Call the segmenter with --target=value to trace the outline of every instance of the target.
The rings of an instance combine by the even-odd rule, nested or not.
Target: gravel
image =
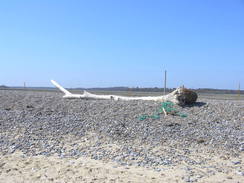
[[[214,100],[202,99],[192,106],[181,107],[175,106],[181,113],[187,114],[186,118],[175,116],[167,116],[161,115],[160,119],[147,119],[140,121],[139,116],[146,114],[153,115],[160,107],[160,102],[142,101],[128,101],[92,100],[83,100],[77,99],[71,100],[63,99],[61,93],[51,92],[18,91],[0,90],[0,153],[9,154],[17,151],[21,151],[26,155],[44,155],[49,156],[55,154],[62,158],[69,157],[89,156],[94,159],[105,160],[111,160],[123,165],[133,165],[147,167],[154,167],[156,171],[161,171],[160,166],[170,166],[183,161],[190,165],[201,165],[205,159],[192,159],[188,156],[193,151],[197,152],[202,151],[215,152],[224,151],[238,157],[243,151],[244,147],[244,101],[230,100]],[[185,182],[195,182],[187,177]],[[241,161],[237,161],[233,164],[239,164]]]

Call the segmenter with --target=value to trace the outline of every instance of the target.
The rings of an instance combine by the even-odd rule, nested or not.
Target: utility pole
[[[239,81],[238,90],[238,97],[240,100],[240,92],[241,94],[240,89],[240,83]]]
[[[164,95],[166,95],[166,90],[167,76],[167,71],[165,69],[164,82]]]
[[[26,88],[26,82],[24,82],[24,88]]]

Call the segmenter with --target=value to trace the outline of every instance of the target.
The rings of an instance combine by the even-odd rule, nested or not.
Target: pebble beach
[[[0,90],[0,182],[127,182],[240,182],[244,182],[244,100],[227,100],[200,98],[195,105],[181,107],[173,106],[188,117],[184,117],[160,114],[160,119],[148,118],[140,121],[140,115],[154,115],[160,106],[160,102],[142,101],[85,100],[77,99],[68,100],[62,98],[62,93],[57,92],[4,90]]]

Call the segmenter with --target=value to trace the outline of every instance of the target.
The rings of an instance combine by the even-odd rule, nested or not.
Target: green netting
[[[162,102],[160,107],[157,112],[158,113],[156,113],[153,115],[141,115],[139,118],[139,120],[144,120],[149,118],[154,119],[160,119],[160,113],[161,115],[164,111],[163,110],[167,111],[166,112],[166,113],[182,117],[187,117],[187,115],[179,112],[174,108],[173,109],[174,104],[171,102]]]

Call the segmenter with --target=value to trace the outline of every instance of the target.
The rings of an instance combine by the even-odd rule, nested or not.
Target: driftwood
[[[63,97],[64,98],[71,98],[90,99],[99,99],[119,100],[123,100],[127,101],[132,100],[142,100],[161,101],[169,101],[179,105],[192,104],[196,102],[198,95],[197,97],[197,93],[191,90],[184,88],[181,87],[166,95],[162,96],[154,96],[136,97],[132,97],[113,95],[98,95],[90,93],[86,91],[85,90],[83,94],[73,94],[71,93],[67,90],[63,88],[63,87],[53,80],[50,81],[65,94]]]

